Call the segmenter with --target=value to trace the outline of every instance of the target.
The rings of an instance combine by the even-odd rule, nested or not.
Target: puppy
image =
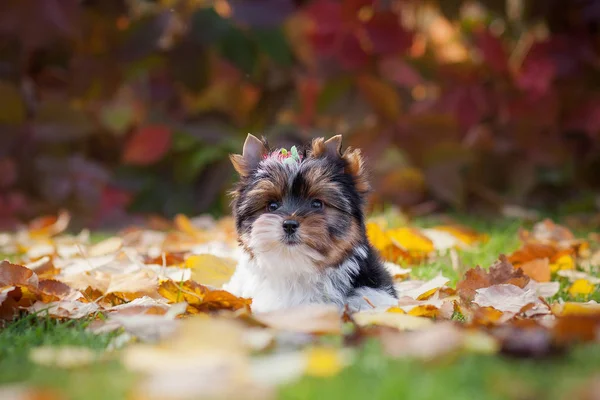
[[[253,299],[252,306],[253,312],[263,312],[310,303],[333,303],[341,307],[348,305],[351,310],[369,309],[373,307],[396,305],[397,301],[392,279],[367,239],[365,227],[364,204],[369,187],[360,151],[349,149],[342,153],[341,136],[336,136],[326,141],[321,138],[315,139],[310,147],[300,152],[294,147],[289,152],[284,149],[270,150],[266,142],[248,134],[241,155],[231,155],[232,162],[241,178],[233,192],[233,207],[238,239],[242,249],[242,257],[233,276],[224,289],[238,296]]]

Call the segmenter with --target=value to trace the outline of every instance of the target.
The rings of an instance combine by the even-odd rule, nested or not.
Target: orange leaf
[[[538,259],[542,259],[546,258],[550,260],[557,254],[558,250],[553,245],[537,243],[528,243],[508,256],[508,259],[512,264],[517,265]]]
[[[47,237],[56,235],[64,231],[69,225],[71,218],[70,214],[66,211],[62,211],[56,216],[45,216],[35,219],[29,223],[28,228],[30,235],[35,236]]]
[[[124,152],[122,157],[125,164],[143,166],[152,164],[160,160],[170,148],[172,132],[167,127],[158,125],[150,125],[141,128],[134,133],[125,146]]]
[[[551,274],[549,262],[547,258],[543,259],[537,259],[521,264],[520,267],[526,275],[538,282],[550,282]]]

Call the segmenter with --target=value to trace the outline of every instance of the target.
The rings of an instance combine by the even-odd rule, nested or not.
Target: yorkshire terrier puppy
[[[341,136],[336,136],[326,141],[322,138],[315,139],[310,147],[299,152],[294,146],[289,152],[284,149],[272,151],[265,142],[249,134],[240,155],[231,155],[232,162],[241,179],[233,192],[233,207],[238,239],[244,253],[234,274],[224,289],[240,297],[253,298],[252,311],[262,312],[310,303],[332,303],[355,310],[394,305],[397,301],[392,279],[367,239],[365,227],[364,205],[369,186],[363,161],[359,150],[348,149],[342,153]]]

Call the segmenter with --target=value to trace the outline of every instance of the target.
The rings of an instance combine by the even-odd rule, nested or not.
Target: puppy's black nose
[[[298,221],[294,220],[285,220],[283,223],[283,227],[284,231],[288,234],[292,234],[295,233],[295,232],[299,226],[299,225]]]

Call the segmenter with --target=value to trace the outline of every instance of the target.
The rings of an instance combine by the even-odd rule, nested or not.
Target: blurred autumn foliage
[[[132,222],[125,216],[143,213],[173,214],[228,211],[226,191],[235,177],[226,154],[239,150],[247,132],[264,135],[276,144],[287,145],[322,135],[344,134],[346,144],[362,147],[372,167],[376,202],[397,204],[410,209],[427,204],[457,208],[514,204],[550,206],[577,198],[578,207],[595,207],[593,193],[600,188],[600,92],[600,0],[487,0],[478,2],[455,0],[313,0],[2,0],[0,8],[0,226],[9,226],[20,220],[66,207],[90,227]]]

